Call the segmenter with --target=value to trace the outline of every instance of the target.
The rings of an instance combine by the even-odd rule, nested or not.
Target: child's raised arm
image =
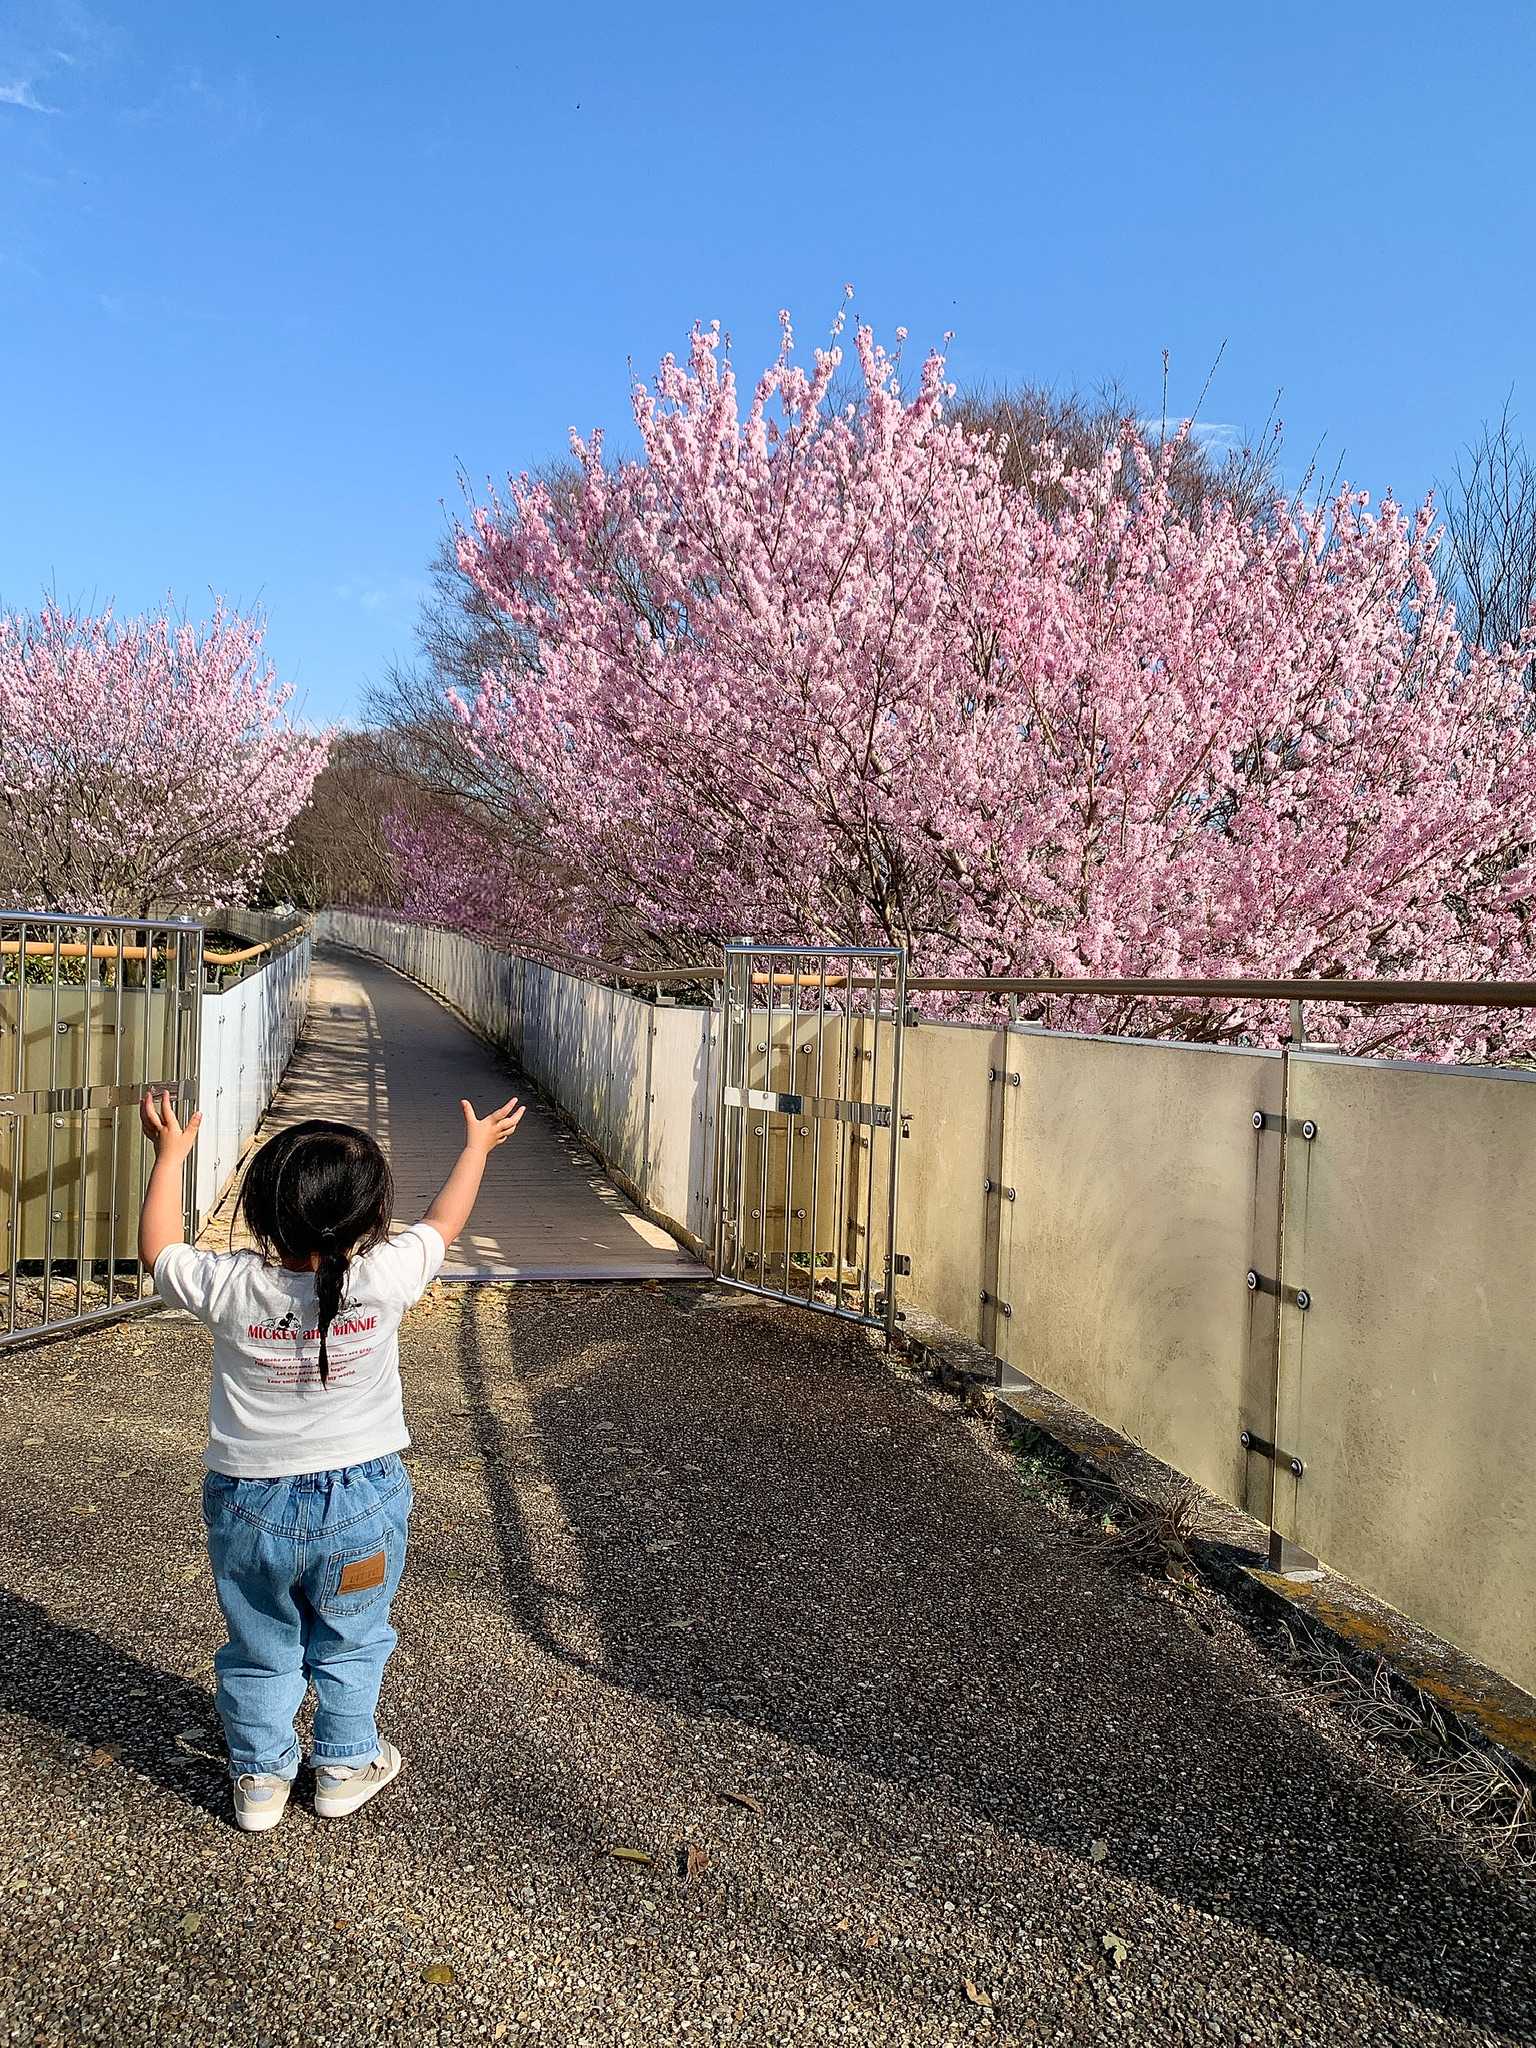
[[[460,1099],[466,1127],[466,1142],[449,1176],[422,1220],[436,1230],[450,1246],[468,1221],[478,1194],[488,1153],[514,1135],[524,1113],[515,1096],[483,1118],[477,1117],[469,1100]]]
[[[185,1241],[182,1196],[182,1167],[195,1142],[202,1114],[196,1111],[182,1128],[170,1092],[162,1090],[158,1103],[152,1090],[141,1101],[141,1126],[154,1147],[155,1161],[144,1196],[139,1231],[139,1256],[146,1269],[153,1269],[160,1255],[168,1246]]]

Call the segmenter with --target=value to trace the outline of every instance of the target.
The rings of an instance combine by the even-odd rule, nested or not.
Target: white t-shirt
[[[397,1335],[403,1315],[425,1292],[447,1256],[445,1242],[435,1227],[421,1222],[349,1263],[340,1311],[327,1332],[328,1384],[320,1384],[315,1276],[268,1264],[252,1251],[216,1255],[179,1242],[166,1248],[155,1263],[154,1281],[161,1300],[191,1312],[212,1330],[214,1342],[207,1469],[235,1477],[282,1477],[351,1466],[406,1448],[411,1440],[404,1422]]]

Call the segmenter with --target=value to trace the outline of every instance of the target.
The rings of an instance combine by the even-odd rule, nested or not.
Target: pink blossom
[[[261,630],[256,621],[218,606],[207,625],[196,626],[165,611],[138,619],[71,614],[50,603],[36,615],[0,614],[0,797],[5,809],[4,890],[27,907],[131,914],[182,913],[243,901],[269,856],[280,848],[327,757],[328,738],[298,730],[285,715],[292,693],[261,658]]]
[[[531,651],[488,674],[464,715],[480,749],[529,797],[496,835],[452,849],[453,915],[479,929],[642,959],[707,957],[725,936],[900,942],[918,972],[1467,977],[1532,974],[1536,769],[1527,686],[1534,641],[1494,652],[1466,645],[1434,582],[1432,517],[1343,489],[1327,507],[1283,502],[1256,524],[1219,501],[1188,517],[1168,487],[1172,455],[1127,430],[1096,468],[1069,476],[1046,454],[1067,505],[1054,519],[1002,483],[994,456],[946,418],[945,359],[930,353],[909,395],[870,328],[854,329],[861,397],[851,417],[830,404],[836,350],[799,365],[786,319],[779,353],[744,399],[717,328],[695,328],[687,355],[633,391],[642,457],[607,466],[596,438],[578,449],[577,489],[517,479],[460,534],[459,559]],[[1390,1043],[1445,1057],[1519,1048],[1518,1027],[1492,1014],[1399,1011],[1314,1021],[1362,1048]],[[1234,1037],[1275,1033],[1281,1008],[1108,1002],[1034,1005],[1052,1023]],[[422,895],[443,888],[444,848],[402,848]]]

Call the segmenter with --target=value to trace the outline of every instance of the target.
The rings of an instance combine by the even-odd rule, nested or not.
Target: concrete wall
[[[222,993],[203,994],[199,1040],[199,1102],[204,1117],[195,1160],[195,1194],[198,1222],[209,1214],[233,1176],[288,1065],[307,1010],[312,938],[307,933]]]
[[[1536,1073],[1441,1069],[1304,1056],[1292,1062],[1292,1117],[1315,1123],[1315,1140],[1296,1144],[1286,1194],[1285,1274],[1311,1297],[1306,1313],[1282,1306],[1279,1440],[1306,1461],[1302,1478],[1281,1477],[1276,1520],[1282,1531],[1417,1620],[1536,1692]]]
[[[1488,1069],[1443,1070],[1337,1058],[924,1023],[905,1034],[899,1250],[912,1259],[897,1298],[993,1351],[1001,1363],[1062,1394],[1527,1689],[1536,1690],[1536,1384],[1536,1075]],[[711,1241],[718,1049],[712,1012],[647,1004],[456,936],[330,912],[325,933],[412,973],[515,1054],[661,1218],[695,1240]],[[768,1133],[769,1210],[805,1207],[805,1153],[787,1160]],[[800,1055],[782,1021],[761,1079],[783,1085]],[[883,1218],[850,1254],[883,1273]],[[1242,1445],[1244,1430],[1279,1447],[1279,1461]],[[868,1050],[862,1021],[848,1032],[850,1053]],[[874,1153],[850,1166],[855,1178],[881,1166]],[[747,1173],[764,1164],[747,1142]]]

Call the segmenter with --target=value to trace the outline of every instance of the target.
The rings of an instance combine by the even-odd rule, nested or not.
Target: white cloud
[[[1182,430],[1186,430],[1190,439],[1208,453],[1219,455],[1234,452],[1244,444],[1241,431],[1235,423],[1197,420],[1187,422],[1170,415],[1166,421],[1156,416],[1143,417],[1137,421],[1138,430],[1151,441],[1159,440],[1166,433],[1170,439]]]
[[[333,594],[340,602],[353,605],[367,612],[396,620],[410,619],[428,588],[420,577],[402,576],[393,579],[359,576],[333,586]]]
[[[42,114],[55,114],[61,111],[38,100],[33,92],[30,80],[25,79],[7,83],[0,83],[0,105],[7,105]]]

